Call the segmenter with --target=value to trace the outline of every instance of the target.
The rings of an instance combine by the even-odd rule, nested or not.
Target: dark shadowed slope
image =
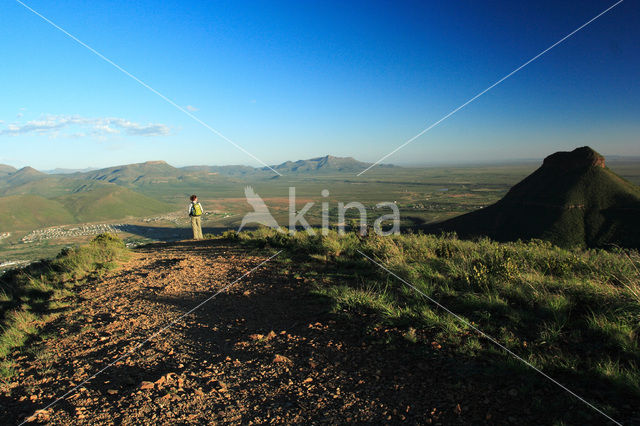
[[[475,211],[428,227],[428,232],[453,231],[464,237],[485,235],[497,240],[506,241],[521,239],[542,238],[561,246],[583,246],[596,247],[614,244],[629,247],[640,247],[640,188],[621,178],[606,167],[604,157],[588,147],[582,147],[570,152],[558,152],[547,157],[540,168],[517,184],[498,202],[484,209]]]

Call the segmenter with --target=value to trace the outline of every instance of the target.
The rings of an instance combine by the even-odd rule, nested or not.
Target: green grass
[[[249,233],[227,233],[223,238],[233,238],[248,244],[285,248],[301,267],[321,272],[312,284],[314,292],[332,300],[335,312],[350,315],[374,312],[377,324],[401,329],[405,340],[428,348],[432,339],[461,357],[480,359],[495,367],[494,380],[507,380],[524,367],[496,346],[476,333],[468,324],[473,324],[533,365],[570,386],[575,392],[605,403],[635,406],[640,396],[640,288],[639,257],[636,251],[563,249],[542,241],[499,243],[486,239],[471,241],[458,240],[453,234],[441,236],[410,234],[388,237],[369,236],[362,239],[351,233],[343,235],[333,232],[326,237],[299,232],[291,237],[265,228]],[[460,321],[364,258],[357,249],[374,259],[464,319]],[[544,384],[544,379],[534,375],[532,383]]]
[[[33,229],[48,226],[86,222],[119,219],[130,217],[139,217],[172,211],[172,206],[124,187],[113,184],[96,184],[90,181],[86,188],[73,188],[73,193],[49,198],[39,195],[30,194],[14,195],[0,197],[0,231],[11,231]]]
[[[121,240],[109,234],[100,234],[87,245],[64,249],[54,259],[38,262],[21,269],[9,271],[0,277],[0,376],[6,378],[11,376],[13,372],[12,364],[9,356],[13,351],[22,347],[29,341],[37,337],[42,321],[55,312],[70,306],[69,297],[73,295],[72,289],[79,283],[92,276],[98,276],[116,267],[118,263],[126,258],[128,251]]]
[[[78,221],[95,221],[134,217],[146,216],[170,211],[171,207],[160,201],[151,198],[124,187],[115,185],[109,185],[100,187],[87,191],[83,191],[55,198],[64,205]]]
[[[48,199],[38,195],[11,195],[13,196],[0,197],[0,231],[13,231],[17,229],[29,229],[65,223],[74,223],[76,218],[67,210],[63,204],[55,200]]]

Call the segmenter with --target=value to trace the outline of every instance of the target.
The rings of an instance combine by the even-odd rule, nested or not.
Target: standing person
[[[188,213],[191,218],[191,222],[193,234],[193,239],[198,240],[203,239],[201,224],[201,216],[203,213],[203,209],[201,205],[198,201],[198,198],[195,194],[190,197],[191,202],[189,206]]]

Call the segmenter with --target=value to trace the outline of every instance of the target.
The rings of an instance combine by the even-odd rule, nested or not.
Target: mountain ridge
[[[277,171],[288,173],[319,172],[359,172],[369,167],[371,163],[362,162],[352,157],[339,157],[330,155],[326,155],[321,157],[316,157],[305,160],[287,161],[270,167]],[[380,167],[398,167],[391,165],[380,165]],[[269,168],[264,167],[260,169],[268,172]]]
[[[99,168],[71,169],[59,168],[43,171],[39,171],[29,166],[18,170],[11,166],[0,164],[0,178],[27,169],[31,171],[49,175],[62,174],[69,176],[87,177],[93,179],[110,181],[119,173],[125,173],[129,174],[146,171],[156,173],[161,172],[176,175],[183,173],[195,173],[199,172],[216,173],[227,175],[247,175],[252,173],[271,172],[270,167],[276,170],[283,171],[289,170],[293,172],[334,171],[360,171],[372,164],[360,161],[352,157],[342,157],[330,155],[297,160],[290,160],[267,167],[255,167],[244,165],[193,165],[176,167],[163,160],[153,160],[137,163],[131,163]],[[381,164],[377,167],[400,167],[392,164]]]
[[[82,173],[94,171],[99,169],[93,167],[89,167],[85,168],[78,169],[68,168],[58,168],[46,170],[42,170],[44,173],[52,175],[64,175],[76,173]]]
[[[4,185],[11,186],[19,185],[30,182],[36,180],[42,179],[47,177],[47,174],[39,171],[29,166],[27,166],[14,171],[0,177],[1,181]]]
[[[558,152],[548,156],[537,170],[512,187],[504,197],[490,206],[426,227],[429,232],[454,231],[463,237],[486,236],[501,241],[537,238],[548,240],[559,246],[603,247],[614,244],[629,247],[637,247],[640,241],[640,227],[636,218],[640,216],[640,188],[619,176],[606,167],[604,157],[589,147],[582,147],[570,152]]]
[[[162,159],[138,163],[120,165],[101,169],[61,174],[47,174],[28,166],[17,170],[8,166],[4,168],[7,174],[0,174],[0,214],[4,216],[0,224],[0,230],[24,229],[42,224],[47,225],[117,219],[127,216],[140,216],[167,212],[176,207],[172,199],[162,198],[167,190],[179,191],[184,188],[185,198],[194,187],[200,188],[232,178],[265,179],[273,177],[273,172],[268,169],[246,166],[198,166],[174,167]],[[350,157],[323,156],[312,159],[283,163],[277,166],[282,173],[314,173],[362,170],[365,164]],[[15,204],[27,206],[21,214],[15,214]],[[39,212],[48,212],[45,216]]]

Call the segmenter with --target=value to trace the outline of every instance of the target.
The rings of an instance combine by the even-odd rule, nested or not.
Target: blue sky
[[[553,2],[472,1],[427,3],[423,2],[276,2],[106,1],[100,2],[31,0],[29,5],[268,164],[329,154],[375,161],[609,6],[615,1]],[[161,159],[177,166],[197,164],[260,164],[16,3],[8,0],[0,5],[0,163],[44,169],[94,167]],[[540,158],[554,151],[588,145],[605,154],[640,155],[640,28],[640,5],[632,0],[626,1],[387,160],[396,164]]]

